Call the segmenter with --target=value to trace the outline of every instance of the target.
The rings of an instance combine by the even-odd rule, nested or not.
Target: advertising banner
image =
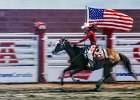
[[[29,35],[31,34],[25,35],[19,35],[13,34],[11,35],[7,34],[3,34],[5,35],[0,35],[0,83],[24,83],[37,82],[38,76],[38,37],[35,35]]]
[[[116,81],[137,81],[130,75],[131,74],[127,72],[129,71],[122,65],[116,65],[118,66],[114,67],[113,72],[113,76],[115,77]],[[132,69],[138,78],[138,81],[140,81],[140,66],[138,65],[134,65],[133,64]]]
[[[37,69],[36,71],[37,66],[33,67],[29,66],[21,66],[23,67],[19,66],[15,66],[17,67],[0,67],[0,83],[30,83],[37,82]]]

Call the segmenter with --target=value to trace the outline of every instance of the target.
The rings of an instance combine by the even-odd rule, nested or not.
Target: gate
[[[0,83],[24,83],[37,82],[38,80],[38,38],[36,35],[26,34],[16,34],[12,33],[11,35],[6,33],[1,35],[0,36]]]

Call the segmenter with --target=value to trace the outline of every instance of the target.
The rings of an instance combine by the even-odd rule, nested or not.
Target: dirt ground
[[[58,83],[53,83],[35,84],[0,84],[0,100],[140,100],[140,82],[132,82],[134,83],[128,82],[122,82],[120,83],[108,84],[104,84],[103,83],[102,88],[99,92],[89,91],[94,88],[95,88],[95,84],[93,83],[75,84],[66,83],[64,86],[62,86]]]

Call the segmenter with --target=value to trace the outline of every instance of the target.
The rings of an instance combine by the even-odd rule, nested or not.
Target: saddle
[[[88,67],[89,69],[93,69],[96,65],[96,61],[99,60],[106,59],[108,57],[107,54],[106,49],[101,48],[100,46],[96,46],[95,50],[93,54],[93,60],[89,59],[88,60]]]
[[[99,60],[106,59],[108,56],[106,51],[107,50],[102,48],[98,46],[97,46],[94,52],[93,57],[94,61]]]

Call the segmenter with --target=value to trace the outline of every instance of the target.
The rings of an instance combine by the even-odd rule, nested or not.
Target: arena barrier
[[[134,71],[138,77],[139,82],[140,80],[140,33],[117,33],[113,34],[113,39],[112,37],[113,43],[113,47],[112,45],[113,49],[114,49],[125,55],[130,59],[132,66],[132,67]],[[114,68],[113,73],[116,79],[116,81],[135,81],[134,78],[131,77],[121,64],[121,63],[115,67]]]
[[[5,33],[1,33],[0,36],[0,83],[25,83],[38,82],[39,70],[38,59],[39,61],[38,54],[39,50],[38,52],[39,47],[38,42],[38,36],[30,33]],[[72,41],[76,41],[80,40],[83,36],[85,34],[81,33],[46,33],[44,39],[45,43],[44,47],[45,51],[44,58],[45,58],[44,69],[44,73],[40,73],[44,75],[46,82],[60,82],[60,77],[62,72],[69,64],[68,59],[69,61],[69,58],[67,54],[61,55],[52,55],[52,53],[51,53],[54,48],[55,44],[60,38],[65,37],[71,42]],[[117,34],[113,34],[113,39],[112,37],[113,44],[112,48],[128,56],[132,64],[133,69],[136,73],[138,77],[139,82],[140,80],[140,34],[138,33],[115,33]],[[98,70],[93,72],[89,71],[84,71],[73,76],[76,78],[81,78],[80,80],[84,82],[85,81],[96,81],[102,77],[102,73],[103,69]],[[112,73],[117,81],[135,81],[128,73],[124,68],[121,63],[115,67]],[[98,39],[97,40],[97,44],[101,45],[104,48],[106,48],[106,39],[107,39],[106,35],[103,35],[99,33],[96,33]],[[84,42],[86,43],[82,43],[78,46],[88,45],[89,41]],[[65,81],[70,82],[72,82],[71,78],[65,78]],[[69,72],[67,72],[65,77],[69,77]]]
[[[82,33],[65,33],[67,34],[61,33],[47,33],[46,36],[46,42],[45,49],[46,52],[45,56],[46,60],[45,67],[45,78],[47,81],[48,82],[60,82],[60,78],[61,74],[64,69],[64,68],[68,67],[69,63],[68,62],[69,58],[67,54],[63,55],[52,55],[51,52],[54,48],[56,41],[58,41],[60,38],[65,37],[70,41],[77,41],[82,38],[84,34]],[[133,69],[137,75],[140,82],[140,45],[140,34],[138,33],[115,33],[117,34],[113,34],[113,39],[112,37],[113,45],[113,49],[118,51],[128,56],[132,64]],[[117,81],[135,81],[128,73],[124,68],[124,66],[120,63],[115,67],[114,68],[112,74],[116,80]],[[102,77],[102,73],[103,69],[98,70],[93,72],[90,71],[78,73],[79,74],[74,75],[75,78],[81,78],[80,80],[84,82],[85,81],[96,81]],[[106,35],[103,35],[98,33],[96,34],[98,39],[97,44],[101,45],[104,48],[106,48]],[[72,81],[71,78],[65,78],[66,83],[67,82],[71,82]],[[65,77],[67,77],[69,76],[69,72],[67,72]],[[89,42],[88,40],[87,42],[85,42],[86,45],[90,43]],[[84,45],[84,43],[82,44],[78,46]]]
[[[38,36],[28,33],[10,33],[12,34],[6,33],[1,33],[0,36],[0,83],[25,83],[38,82]]]
[[[68,59],[69,61],[69,58],[67,54],[57,55],[52,55],[52,53],[51,53],[54,48],[55,45],[57,41],[63,37],[66,37],[70,42],[75,41],[75,42],[80,40],[84,35],[83,33],[47,33],[45,38],[46,42],[44,43],[46,43],[45,47],[46,51],[45,56],[46,60],[44,61],[46,61],[45,66],[45,78],[47,81],[48,82],[60,82],[60,77],[62,72],[65,68],[69,66]],[[87,71],[75,74],[74,76],[75,78],[79,78],[83,81],[96,81],[102,77],[102,68],[101,70],[93,71],[95,72]],[[96,34],[97,38],[97,44],[101,45],[104,48],[106,48],[106,35],[103,35],[99,33]],[[91,42],[87,41],[85,43],[81,43],[79,46],[87,45]],[[71,82],[72,81],[71,78],[65,78],[66,83],[67,82]],[[69,73],[66,73],[65,77],[68,77],[69,75]]]

